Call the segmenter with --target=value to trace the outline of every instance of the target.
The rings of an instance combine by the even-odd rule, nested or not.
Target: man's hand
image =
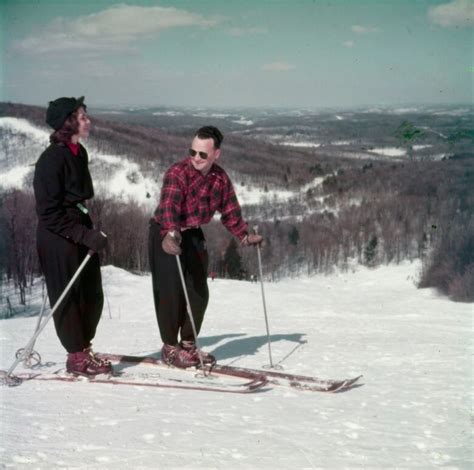
[[[256,234],[249,234],[242,240],[241,244],[244,246],[256,246],[261,244],[263,240],[263,236]]]
[[[172,231],[167,233],[163,239],[162,243],[162,247],[164,251],[168,254],[173,255],[180,255],[182,251],[180,247],[181,239],[182,239],[180,231]]]

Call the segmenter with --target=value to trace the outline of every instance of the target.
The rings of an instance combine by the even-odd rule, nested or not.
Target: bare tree
[[[14,190],[3,195],[1,200],[0,215],[3,227],[2,233],[4,236],[4,245],[7,249],[4,259],[8,279],[13,278],[15,286],[19,290],[20,304],[25,306],[26,302],[26,291],[28,284],[32,282],[33,274],[37,271],[36,240],[36,217],[34,209],[34,198],[32,194],[24,192],[18,190]]]

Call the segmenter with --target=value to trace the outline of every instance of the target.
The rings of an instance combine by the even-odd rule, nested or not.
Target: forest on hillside
[[[265,238],[262,254],[265,278],[276,282],[283,277],[331,272],[334,268],[347,269],[357,263],[371,267],[421,258],[423,267],[419,282],[419,287],[434,287],[456,301],[474,301],[474,159],[468,151],[470,136],[464,128],[451,128],[453,154],[438,161],[406,159],[373,159],[338,157],[329,151],[281,147],[263,140],[232,134],[225,139],[226,169],[240,179],[234,179],[234,185],[257,185],[281,189],[300,188],[318,177],[322,183],[286,201],[264,198],[261,203],[242,207],[250,228],[256,225]],[[40,273],[36,255],[35,238],[36,219],[33,194],[27,189],[14,189],[0,193],[0,267],[2,279],[16,283],[21,304],[25,302],[29,287]],[[190,143],[182,129],[175,133],[168,129],[157,129],[149,125],[95,119],[94,145],[105,152],[128,156],[139,163],[143,172],[154,172],[165,169],[180,156]],[[110,243],[102,256],[102,264],[111,264],[135,272],[148,271],[147,236],[151,213],[133,202],[125,204],[110,197],[100,197],[87,204],[97,227],[107,233]],[[218,221],[213,221],[205,229],[210,257],[210,270],[222,277],[246,279],[258,272],[254,250],[239,247]],[[44,109],[3,103],[0,107],[0,115],[27,118],[39,126],[43,118]]]

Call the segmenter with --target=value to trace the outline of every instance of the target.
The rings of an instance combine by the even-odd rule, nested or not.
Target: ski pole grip
[[[258,227],[259,226],[255,225],[254,224],[253,229],[256,235],[257,234],[258,236]]]
[[[89,257],[90,256],[94,256],[93,255],[98,252],[96,251],[91,248],[90,248],[88,252]],[[100,234],[106,239],[108,238],[106,234],[102,231],[100,231]]]

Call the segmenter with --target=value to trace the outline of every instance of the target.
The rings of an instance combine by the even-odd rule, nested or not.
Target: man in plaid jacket
[[[208,258],[205,239],[200,226],[209,223],[216,211],[220,213],[222,224],[245,246],[261,244],[262,236],[248,233],[248,225],[242,218],[241,209],[229,176],[216,162],[220,157],[220,149],[223,138],[222,133],[214,126],[205,126],[196,132],[187,158],[171,166],[165,174],[159,206],[150,222],[149,243],[149,255],[152,278],[155,308],[163,346],[161,353],[164,361],[173,366],[184,368],[199,365],[199,353],[205,364],[215,363],[215,358],[210,354],[197,350],[191,323],[186,312],[186,304],[175,256],[179,254],[195,324],[198,335],[203,320],[209,297],[207,282]]]

